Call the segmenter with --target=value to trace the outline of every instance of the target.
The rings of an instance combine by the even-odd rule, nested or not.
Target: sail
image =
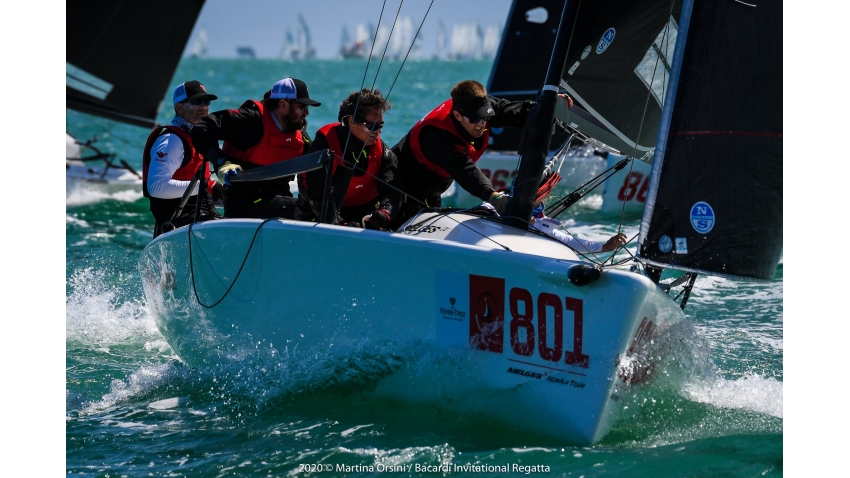
[[[597,0],[592,2],[581,2],[570,42],[565,70],[561,76],[566,84],[566,90],[577,102],[570,110],[566,122],[627,155],[650,159],[655,143],[669,67],[668,59],[675,44],[676,25],[681,9],[681,0]],[[487,88],[491,94],[513,100],[534,99],[545,75],[564,1],[515,0]],[[494,136],[494,149],[517,149],[519,134],[503,134]],[[560,144],[553,138],[552,145]]]
[[[683,9],[681,35],[674,64],[668,100],[641,227],[639,256],[648,263],[658,266],[723,275],[766,280],[772,279],[782,252],[782,43],[782,0],[774,0],[753,6],[733,1],[697,1]]]
[[[487,86],[488,93],[494,96],[514,101],[535,99],[545,77],[555,39],[560,17],[564,2],[555,0],[515,0],[512,5],[505,25]],[[490,150],[518,151],[522,131],[518,127],[492,130]],[[566,136],[562,135],[561,142],[553,139],[552,143],[560,144]],[[527,19],[526,14],[532,10],[531,17]]]
[[[205,0],[125,2],[103,0],[69,0],[66,4],[66,106],[79,111],[141,126],[152,127],[166,92]],[[152,34],[152,26],[161,34]]]

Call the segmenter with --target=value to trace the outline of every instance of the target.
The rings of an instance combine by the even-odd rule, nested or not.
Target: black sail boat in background
[[[159,1],[69,0],[66,4],[66,108],[141,127],[153,128],[167,90],[205,0]],[[101,153],[90,144],[94,141],[79,143],[67,132],[68,154],[66,172],[69,181],[80,181],[141,190],[141,179],[125,161],[115,165],[114,155]],[[79,157],[80,146],[86,146],[97,154],[87,157]],[[92,168],[87,163],[93,160],[104,167]],[[153,25],[160,34],[152,34]]]
[[[558,116],[563,122],[591,139],[587,143],[593,147],[580,147],[575,140],[560,157],[564,158],[563,178],[555,192],[565,195],[606,170],[625,156],[641,159],[645,164],[635,164],[609,178],[602,211],[621,211],[617,191],[634,177],[639,178],[641,194],[629,194],[625,204],[626,211],[639,213],[643,210],[645,186],[659,125],[682,0],[637,0],[630,2],[603,0],[583,3],[579,6],[567,55],[567,63],[560,77],[560,90],[573,96],[575,106],[561,111]],[[501,44],[488,81],[488,93],[514,101],[536,99],[540,78],[545,77],[564,1],[554,0],[516,0],[512,5]],[[522,131],[510,128],[493,128],[491,135],[491,146],[478,163],[497,188],[514,176]],[[561,128],[555,130],[550,144],[554,154],[571,135]],[[470,202],[475,199],[458,192],[456,198]],[[604,188],[598,188],[595,193],[603,193]]]

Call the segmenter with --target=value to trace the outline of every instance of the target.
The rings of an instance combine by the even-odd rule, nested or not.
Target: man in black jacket
[[[299,79],[285,78],[276,83],[264,96],[263,101],[247,100],[236,110],[222,110],[211,113],[196,124],[191,133],[196,148],[207,156],[214,156],[218,175],[225,183],[223,198],[225,218],[260,218],[279,217],[293,219],[295,207],[285,199],[293,197],[289,183],[295,178],[291,176],[268,181],[247,183],[231,183],[230,179],[240,171],[268,165],[294,158],[307,153],[311,141],[306,128],[309,107],[322,104],[309,98],[306,84]],[[220,152],[218,148],[219,139],[225,141]]]
[[[399,172],[405,193],[399,214],[393,221],[393,228],[397,228],[424,207],[441,207],[441,194],[447,190],[453,181],[472,195],[489,202],[501,213],[508,201],[508,196],[494,190],[490,181],[475,164],[487,148],[490,127],[523,127],[531,109],[535,104],[534,100],[513,102],[487,95],[486,88],[479,82],[472,80],[458,82],[451,91],[451,98],[438,106],[415,125],[392,149],[398,158]]]

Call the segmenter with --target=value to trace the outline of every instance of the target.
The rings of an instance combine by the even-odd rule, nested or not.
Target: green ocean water
[[[146,200],[137,192],[110,193],[76,188],[66,193],[66,471],[69,476],[502,476],[506,473],[552,476],[692,477],[703,476],[781,476],[783,472],[783,268],[781,263],[772,282],[757,284],[701,275],[687,306],[688,330],[664,380],[630,395],[613,430],[594,447],[575,447],[508,427],[485,414],[449,414],[437,402],[412,405],[394,401],[376,392],[382,378],[391,373],[354,360],[322,364],[335,373],[296,374],[299,364],[252,361],[226,368],[192,369],[182,364],[159,333],[145,301],[136,261],[151,237],[153,223]],[[183,80],[198,79],[219,98],[211,109],[235,108],[247,98],[258,98],[277,80],[288,75],[304,80],[322,106],[310,109],[310,131],[336,120],[338,103],[363,82],[366,61],[322,61],[292,63],[266,60],[185,59],[180,65],[163,103],[170,105],[170,91]],[[472,78],[487,84],[491,62],[418,61],[406,63],[391,91],[400,62],[382,63],[376,86],[389,95],[394,108],[385,116],[384,141],[393,145],[415,122],[444,99],[455,82]],[[66,130],[82,141],[97,136],[97,145],[138,168],[147,130],[67,111]],[[595,198],[588,198],[564,214],[572,232],[599,240],[617,232],[619,217],[600,216]],[[394,350],[384,352],[401,366],[441,380],[441,361],[425,350]],[[638,231],[639,217],[625,217],[623,227],[630,237]],[[379,66],[373,62],[365,78],[369,87]],[[170,122],[170,107],[160,112],[159,123]],[[299,271],[291,271],[296,294]]]

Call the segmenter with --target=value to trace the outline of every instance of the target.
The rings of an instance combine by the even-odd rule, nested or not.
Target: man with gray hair
[[[209,106],[217,97],[208,93],[201,82],[194,80],[179,84],[173,95],[173,106],[175,115],[170,125],[156,128],[151,132],[146,143],[143,155],[143,194],[150,200],[150,208],[155,220],[154,237],[177,227],[189,224],[194,220],[199,187],[196,186],[180,215],[175,217],[181,198],[205,161],[193,143],[190,134],[195,125],[209,113]],[[211,180],[208,166],[204,173],[205,181],[200,184],[208,188],[213,200],[219,200],[222,195],[222,186]],[[220,218],[217,211],[205,195],[201,205],[201,220]]]

